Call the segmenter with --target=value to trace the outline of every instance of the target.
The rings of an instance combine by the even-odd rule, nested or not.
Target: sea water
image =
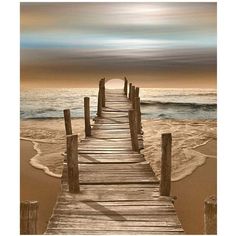
[[[142,120],[144,132],[144,141],[145,149],[142,151],[152,166],[160,168],[160,152],[161,134],[165,132],[171,132],[173,137],[172,154],[172,179],[177,180],[184,177],[189,174],[200,165],[204,163],[207,157],[215,157],[203,154],[195,150],[196,147],[203,145],[212,140],[216,139],[216,115],[217,111],[216,98],[216,90],[212,89],[166,89],[144,88],[140,89]],[[91,113],[92,117],[96,115],[97,105],[97,89],[88,89],[74,88],[72,89],[33,89],[21,91],[21,139],[32,141],[37,154],[30,161],[31,165],[39,169],[52,176],[60,177],[62,172],[65,148],[65,136],[63,116],[63,109],[71,109],[71,116],[79,119],[73,119],[72,124],[73,128],[73,132],[78,134],[79,139],[84,138],[84,129],[83,110],[83,98],[86,96],[90,97]],[[158,168],[154,172],[159,176]]]
[[[167,89],[146,88],[140,89],[141,107],[142,115],[143,119],[155,118],[168,119],[181,119],[179,120],[188,119],[216,119],[216,112],[217,108],[216,99],[216,90],[212,89]],[[83,118],[83,100],[85,96],[90,97],[90,104],[91,116],[95,116],[97,108],[97,98],[98,90],[93,88],[88,89],[74,88],[70,89],[39,89],[21,90],[21,106],[20,113],[21,119],[33,119],[35,118],[40,119],[63,118],[63,109],[70,109],[73,117],[79,118]]]

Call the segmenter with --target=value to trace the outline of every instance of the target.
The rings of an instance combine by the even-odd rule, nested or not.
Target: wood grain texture
[[[144,155],[139,153],[139,148],[143,147],[143,139],[142,132],[137,133],[135,113],[134,112],[130,122],[128,112],[132,107],[132,102],[125,96],[125,83],[124,88],[110,90],[106,88],[105,98],[106,102],[104,107],[100,101],[101,109],[100,116],[95,117],[94,122],[91,127],[91,136],[82,139],[76,151],[78,156],[77,169],[79,169],[80,192],[76,194],[69,193],[68,178],[68,167],[69,163],[64,163],[62,178],[61,191],[59,195],[45,234],[99,235],[122,234],[130,235],[145,234],[182,234],[184,233],[174,207],[173,202],[171,197],[160,197],[160,183],[154,174],[148,162],[145,160]],[[136,146],[134,150],[132,143],[132,132],[136,133]],[[132,84],[130,83],[129,96],[133,97],[131,89]],[[138,90],[133,90],[134,95],[138,95]],[[130,124],[133,124],[133,131],[130,128]],[[101,80],[101,89],[103,85]]]
[[[66,135],[71,135],[72,133],[71,117],[70,113],[70,109],[65,109],[64,111],[63,109],[64,117],[64,121],[65,125]]]
[[[137,131],[137,126],[135,116],[135,110],[131,109],[133,110],[129,110],[129,120],[130,130],[132,146],[132,150],[138,152],[139,152],[138,136]]]
[[[171,133],[164,133],[166,134],[162,134],[162,146],[161,165],[161,177],[160,190],[160,194],[163,196],[168,196],[170,195],[171,185],[171,152],[172,138]]]
[[[37,234],[37,223],[38,213],[39,203],[36,201],[24,201],[20,203],[20,234],[24,234],[28,235],[33,234]]]
[[[69,191],[72,193],[78,193],[80,190],[79,183],[79,179],[78,160],[78,156],[77,152],[78,146],[78,135],[68,135],[67,138],[67,166],[66,171],[67,169],[67,174],[66,176],[68,180],[69,187]]]
[[[207,234],[216,235],[217,233],[217,204],[216,197],[214,196],[210,196],[206,198],[204,202],[204,233]]]
[[[90,119],[90,101],[89,97],[84,97],[84,113],[85,129],[85,133],[86,137],[91,136],[91,132]]]

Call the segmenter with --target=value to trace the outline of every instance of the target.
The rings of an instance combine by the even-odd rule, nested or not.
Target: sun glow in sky
[[[46,84],[56,80],[66,85],[65,76],[68,83],[72,81],[82,82],[91,86],[95,78],[106,77],[121,77],[125,75],[134,78],[141,79],[141,75],[146,78],[147,83],[158,83],[158,79],[175,82],[174,76],[189,77],[189,82],[192,78],[198,78],[200,72],[202,83],[204,78],[210,78],[215,84],[216,66],[216,3],[211,3],[21,3],[21,83],[41,84],[42,80]]]
[[[115,79],[108,80],[105,85],[107,87],[105,88],[114,89],[123,89],[124,87],[124,80],[113,78]]]

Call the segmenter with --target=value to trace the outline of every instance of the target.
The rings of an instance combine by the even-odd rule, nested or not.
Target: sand
[[[187,176],[181,180],[172,182],[172,195],[177,197],[175,204],[177,213],[185,231],[188,234],[199,234],[203,233],[203,213],[204,199],[208,196],[216,193],[216,158],[207,158],[205,162]],[[41,234],[45,231],[47,223],[51,215],[58,194],[60,190],[60,179],[46,175],[43,171],[32,167],[29,163],[30,160],[36,153],[31,142],[27,141],[21,140],[21,164],[20,168],[21,172],[21,185],[20,190],[21,200],[38,200],[40,204],[38,228],[38,232]],[[202,153],[205,155],[209,155],[216,156],[216,143],[215,134],[213,133],[211,137],[211,141],[194,149]],[[46,136],[48,136],[49,131],[54,134],[54,130],[45,129],[40,122],[41,129],[44,130]],[[155,163],[156,155],[150,155],[151,160]],[[160,136],[159,133],[155,136],[151,135],[150,140]],[[31,130],[33,126],[29,124],[29,129],[24,129],[24,131]],[[39,132],[34,132],[34,134],[43,135]],[[160,122],[158,122],[159,126],[151,126],[160,128]],[[63,138],[59,132],[59,137]],[[204,134],[205,130],[202,131]]]
[[[20,147],[20,153],[21,157],[20,166],[20,200],[35,200],[39,201],[39,208],[38,229],[38,233],[41,234],[44,232],[56,201],[57,195],[60,190],[60,179],[49,176],[44,173],[44,172],[33,167],[29,164],[29,160],[37,153],[33,148],[33,144],[29,141],[21,140]]]
[[[203,229],[204,203],[204,199],[210,195],[216,195],[217,191],[217,162],[216,158],[207,158],[205,164],[199,167],[190,175],[178,181],[172,182],[172,189],[171,194],[178,197],[175,204],[178,216],[182,224],[186,234],[203,234]],[[203,146],[196,148],[196,149],[204,154],[209,155],[216,155],[216,139]]]

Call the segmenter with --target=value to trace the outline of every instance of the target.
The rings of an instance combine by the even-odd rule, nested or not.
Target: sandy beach
[[[203,234],[203,228],[204,218],[203,220],[204,212],[204,199],[211,195],[216,195],[217,191],[217,158],[207,158],[205,163],[201,166],[196,169],[192,174],[178,181],[172,181],[172,189],[171,193],[173,196],[177,196],[177,200],[175,201],[175,205],[177,212],[179,218],[183,226],[185,233],[190,234]],[[216,154],[216,140],[214,140],[205,145],[204,145],[196,149],[204,154],[208,155],[212,155]]]
[[[207,158],[206,163],[198,168],[190,175],[178,181],[172,181],[172,195],[177,197],[175,204],[177,212],[184,229],[187,234],[203,234],[203,209],[204,199],[208,196],[216,193],[216,158]],[[38,227],[38,231],[41,235],[44,231],[53,209],[58,194],[60,190],[60,179],[46,175],[43,171],[30,166],[29,161],[36,153],[31,142],[27,141],[21,140],[21,182],[20,180],[21,188],[20,196],[21,200],[38,200],[40,204]],[[204,154],[216,154],[216,139],[197,149]]]
[[[47,175],[42,171],[35,168],[31,166],[29,162],[32,157],[37,153],[33,148],[33,144],[29,141],[21,140],[20,145],[20,156],[21,160],[20,163],[20,200],[35,200],[39,201],[39,208],[38,229],[38,233],[43,234],[47,225],[47,223],[51,215],[54,205],[56,201],[57,195],[60,190],[60,179]]]

